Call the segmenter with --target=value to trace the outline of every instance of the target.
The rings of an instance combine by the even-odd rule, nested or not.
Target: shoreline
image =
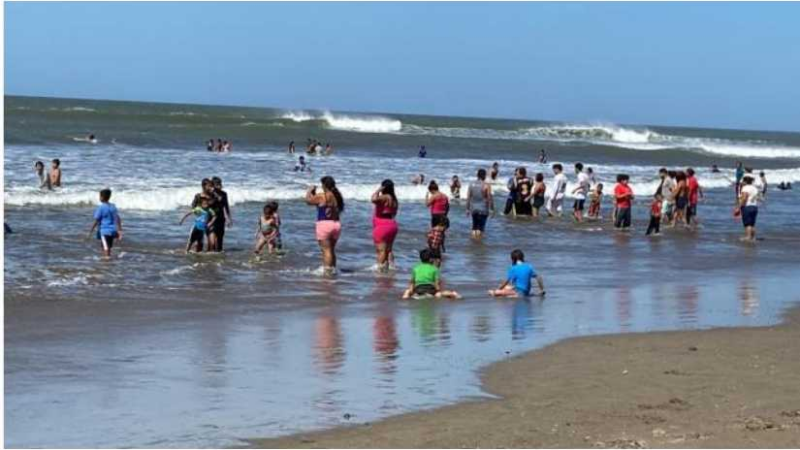
[[[800,448],[800,347],[800,305],[788,310],[779,324],[763,327],[735,327],[574,337],[491,364],[479,370],[483,390],[497,399],[470,399],[447,406],[388,417],[372,423],[361,423],[280,437],[244,439],[252,448],[394,448],[519,447],[624,448],[664,447]]]

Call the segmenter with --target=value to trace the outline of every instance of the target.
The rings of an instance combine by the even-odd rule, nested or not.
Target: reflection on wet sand
[[[472,322],[470,327],[471,333],[471,337],[477,342],[487,342],[491,337],[493,329],[492,317],[489,315],[481,314],[477,314],[472,318]]]
[[[339,313],[334,306],[326,309],[315,319],[315,331],[314,362],[323,374],[331,376],[336,375],[344,363],[346,356],[346,351],[342,344],[343,338],[339,320]]]
[[[449,315],[444,311],[437,307],[437,301],[431,299],[417,300],[413,305],[411,319],[412,326],[418,333],[422,341],[423,345],[430,345],[436,342],[442,345],[448,345],[450,340]]]
[[[693,324],[697,322],[697,317],[700,297],[698,287],[692,284],[687,285],[683,285],[678,289],[677,296],[677,313],[682,322],[689,324]]]
[[[622,286],[617,289],[616,309],[618,322],[621,330],[627,330],[630,328],[632,315],[632,305],[633,305],[630,288],[626,286]]]
[[[741,306],[741,314],[747,316],[756,315],[758,311],[760,303],[760,298],[758,288],[753,283],[752,279],[741,279],[739,286],[739,294]]]

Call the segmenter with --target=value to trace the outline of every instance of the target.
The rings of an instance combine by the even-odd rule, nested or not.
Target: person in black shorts
[[[214,208],[218,218],[214,226],[217,240],[216,247],[216,251],[223,251],[223,247],[225,231],[226,226],[232,226],[233,222],[227,194],[222,188],[222,182],[221,178],[214,176],[211,180],[213,184],[214,193],[217,198],[217,208]]]
[[[204,178],[201,182],[202,191],[194,196],[191,206],[193,209],[199,207],[205,198],[208,202],[208,208],[212,210],[214,214],[218,217],[219,210],[218,201],[219,197],[215,193],[214,185],[211,179]],[[211,226],[207,227],[205,231],[208,239],[208,246],[209,251],[216,251],[217,245],[217,233],[216,235],[217,222],[222,220],[216,220]]]

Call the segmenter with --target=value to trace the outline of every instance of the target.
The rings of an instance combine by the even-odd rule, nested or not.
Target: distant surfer
[[[419,150],[418,155],[419,158],[425,158],[427,154],[426,146],[422,145]]]

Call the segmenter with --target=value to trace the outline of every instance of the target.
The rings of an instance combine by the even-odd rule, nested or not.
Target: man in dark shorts
[[[217,240],[216,251],[223,251],[223,245],[226,225],[228,226],[232,226],[232,217],[230,211],[227,193],[222,188],[222,182],[221,178],[214,176],[211,180],[213,184],[213,189],[214,195],[218,198],[214,208],[218,218],[218,219],[213,226]]]

